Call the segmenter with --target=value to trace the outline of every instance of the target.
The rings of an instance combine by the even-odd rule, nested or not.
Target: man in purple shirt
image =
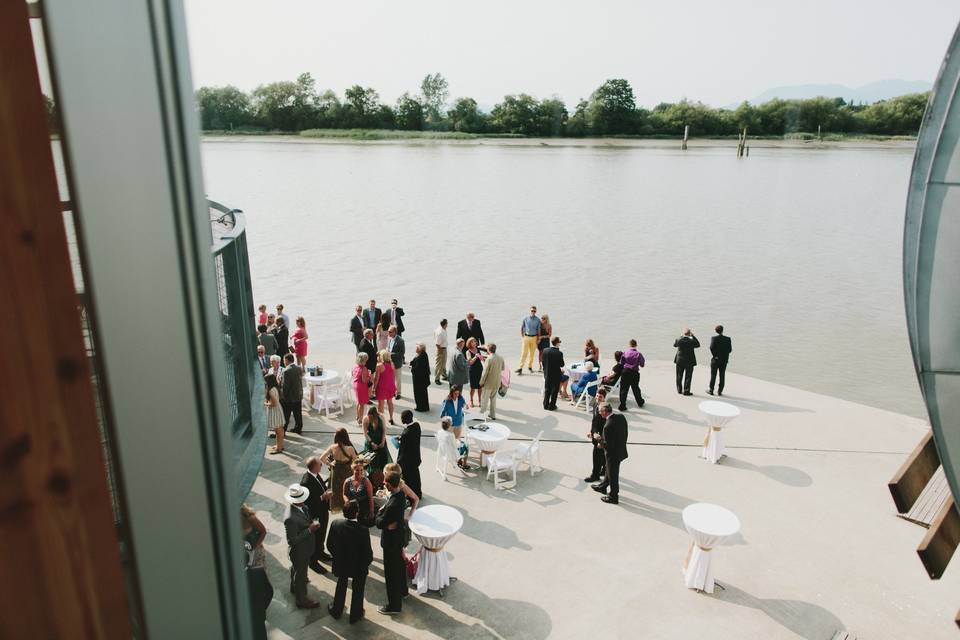
[[[637,342],[634,338],[629,341],[629,348],[624,352],[620,362],[622,369],[620,380],[620,402],[618,410],[622,412],[627,410],[626,402],[629,390],[632,389],[638,407],[643,407],[645,403],[639,385],[639,368],[644,367],[645,363],[644,357],[637,349]]]

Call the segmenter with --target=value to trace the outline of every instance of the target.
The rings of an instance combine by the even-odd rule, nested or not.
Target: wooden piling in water
[[[689,130],[689,125],[685,125],[684,130],[683,138],[681,146],[681,150],[687,150],[687,146]]]

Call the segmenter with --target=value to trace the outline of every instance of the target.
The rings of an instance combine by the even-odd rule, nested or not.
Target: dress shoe
[[[320,606],[318,602],[312,600],[308,600],[301,603],[296,604],[297,608],[306,609],[312,609],[316,608]]]
[[[706,393],[711,396],[715,394],[714,393],[712,389],[706,389]]]
[[[522,368],[520,368],[515,371],[516,374],[521,375],[523,374]]]
[[[435,380],[435,384],[438,385],[442,384],[441,383],[439,378]]]
[[[597,476],[591,475],[591,476],[584,478],[584,482],[589,483],[597,482],[600,478]]]
[[[641,408],[645,405],[645,400],[643,399],[641,399],[638,404],[638,407]]]
[[[618,504],[618,498],[615,498],[608,495],[604,495],[601,499],[602,502],[615,505]]]
[[[302,428],[300,429],[296,429],[290,430],[290,433],[299,434],[303,433],[302,432]]]
[[[718,396],[722,396],[723,395],[722,392],[718,392],[717,394]]]
[[[339,620],[342,615],[342,612],[338,613],[335,613],[332,604],[328,604],[327,609],[328,613],[335,619]]]
[[[627,409],[626,405],[620,405],[617,410],[621,412],[626,411],[627,411]]]
[[[319,574],[323,574],[327,573],[327,569],[321,565],[317,562],[309,564],[309,568]]]
[[[352,610],[350,613],[349,624],[353,624],[357,622],[361,619],[365,617],[365,612],[366,611],[362,610],[357,614],[355,616]]]
[[[532,374],[534,373],[532,367],[528,367],[528,371],[531,375]]]
[[[688,391],[684,391],[682,395],[687,396],[691,396],[693,395],[692,392]]]
[[[396,615],[400,613],[400,611],[390,609],[386,606],[381,606],[376,610],[380,613],[384,615]]]
[[[606,494],[607,491],[607,487],[602,484],[594,484],[590,487],[595,491],[601,493]]]
[[[682,394],[682,390],[678,388],[677,391],[678,394]]]
[[[549,410],[553,411],[557,410],[557,406],[555,405],[551,405],[549,408]]]
[[[401,398],[400,394],[396,394],[394,398],[396,400],[400,400]]]

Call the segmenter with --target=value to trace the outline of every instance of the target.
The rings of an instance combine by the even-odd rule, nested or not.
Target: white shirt
[[[434,330],[435,342],[436,346],[442,348],[446,348],[448,343],[447,330],[441,326],[439,326]]]

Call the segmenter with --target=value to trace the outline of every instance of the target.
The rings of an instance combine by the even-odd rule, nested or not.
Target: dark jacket
[[[286,402],[301,402],[303,397],[303,372],[297,364],[293,363],[282,369],[281,376],[281,382],[280,399]]]
[[[315,551],[315,535],[308,529],[312,521],[295,505],[288,505],[284,520],[284,524],[287,543],[289,547],[289,554],[292,562],[307,564]]]
[[[710,350],[714,359],[721,363],[727,364],[729,356],[732,351],[732,342],[730,338],[724,335],[719,334],[712,337],[710,345]]]
[[[472,324],[472,327],[468,327],[467,320],[465,319],[459,321],[457,329],[456,338],[463,338],[465,343],[472,337],[478,341],[478,346],[484,344],[485,344],[484,336],[479,319],[475,318]]]
[[[544,373],[544,379],[553,382],[559,382],[562,374],[562,370],[564,363],[563,355],[559,348],[552,346],[542,350],[542,365]]]
[[[391,316],[392,323],[396,325],[398,334],[399,336],[403,333],[405,329],[404,324],[402,318],[405,314],[402,308],[398,306],[395,312],[395,319],[392,314],[393,308],[389,309],[384,312],[385,315]]]
[[[327,538],[327,546],[332,556],[332,571],[338,577],[360,577],[366,575],[373,558],[369,528],[354,520],[338,519],[331,524]]]
[[[376,330],[381,320],[382,314],[381,310],[375,307],[372,311],[372,319],[371,316],[371,309],[368,307],[363,310],[362,314],[364,327]]]
[[[391,494],[386,503],[378,512],[376,518],[376,527],[382,530],[381,539],[381,547],[385,549],[396,549],[403,548],[405,535],[404,528],[405,522],[404,515],[406,507],[406,496],[401,490]],[[393,522],[397,525],[392,531],[386,528]]]
[[[683,336],[675,340],[674,345],[677,349],[674,361],[676,365],[687,366],[695,366],[697,362],[694,349],[699,348],[700,344],[697,338],[692,336]]]
[[[392,362],[395,369],[401,368],[405,362],[405,341],[398,334],[394,339],[391,351],[390,353]]]
[[[628,428],[626,419],[624,415],[617,413],[612,413],[607,419],[603,427],[603,442],[606,456],[616,461],[622,461],[628,457],[627,446]]]
[[[375,344],[364,338],[360,343],[357,351],[367,353],[368,357],[366,365],[372,374],[376,370],[377,358],[376,359],[377,352]]]
[[[417,421],[405,426],[403,431],[399,438],[400,443],[398,450],[397,461],[402,467],[408,465],[417,466],[421,464],[420,442],[421,438],[421,427]]]
[[[364,326],[362,318],[355,315],[351,318],[349,330],[353,336],[354,343],[357,344],[363,339],[363,334]]]
[[[594,407],[591,422],[591,428],[590,430],[591,436],[595,434],[601,436],[601,438],[591,440],[596,446],[600,446],[602,443],[603,428],[607,421],[599,413],[600,405],[598,402]]]
[[[329,508],[328,502],[323,500],[323,496],[327,489],[326,483],[321,476],[314,477],[311,473],[305,472],[301,478],[300,484],[308,489],[310,493],[306,503],[312,517],[320,517],[323,512],[328,512]]]
[[[281,356],[281,358],[290,351],[289,344],[289,329],[285,326],[284,326],[277,329],[277,330],[274,334],[277,344],[277,355]]]
[[[414,386],[430,386],[431,370],[429,358],[425,352],[416,355],[411,361],[410,365],[412,376]]]
[[[276,336],[271,333],[263,333],[258,335],[258,343],[264,347],[265,353],[268,357],[277,354],[277,343]]]

